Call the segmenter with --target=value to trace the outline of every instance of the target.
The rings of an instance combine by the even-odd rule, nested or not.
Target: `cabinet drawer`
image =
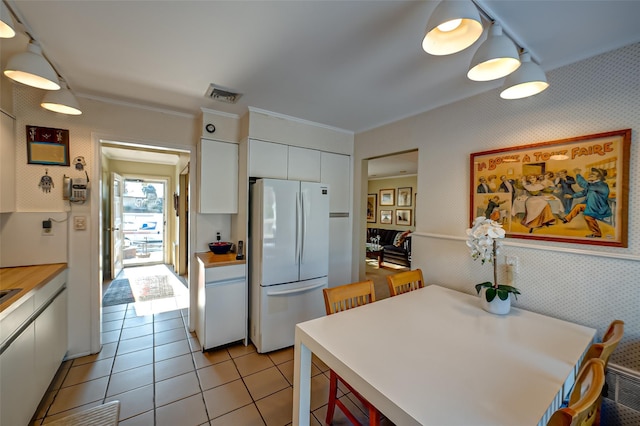
[[[245,264],[240,264],[238,265],[234,265],[217,267],[205,268],[205,282],[211,282],[234,279],[235,278],[241,278],[246,276],[245,268]]]

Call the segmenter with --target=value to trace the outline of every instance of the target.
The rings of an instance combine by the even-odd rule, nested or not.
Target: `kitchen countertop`
[[[246,264],[246,258],[242,260],[236,260],[236,253],[219,254],[215,254],[209,251],[210,252],[204,252],[196,253],[196,257],[202,262],[205,268],[234,265],[241,264]]]
[[[16,293],[12,296],[4,301],[0,306],[0,312],[2,312],[14,303],[32,291],[37,289],[48,283],[54,277],[67,268],[67,263],[50,264],[4,268],[0,268],[0,290],[13,289],[19,288],[21,291]]]

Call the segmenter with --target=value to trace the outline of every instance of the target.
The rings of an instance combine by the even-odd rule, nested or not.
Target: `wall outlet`
[[[52,221],[50,220],[46,220],[42,221],[42,236],[52,236],[54,235],[52,225]]]
[[[74,216],[74,229],[77,230],[86,230],[86,216]]]

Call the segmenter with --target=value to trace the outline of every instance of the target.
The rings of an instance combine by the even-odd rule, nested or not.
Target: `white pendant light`
[[[15,55],[10,59],[4,72],[6,76],[17,82],[34,87],[47,90],[59,90],[60,86],[58,80],[57,74],[49,62],[43,57],[41,47],[32,41],[28,45],[28,51]]]
[[[0,38],[11,38],[15,36],[15,25],[12,16],[9,11],[8,7],[0,0]]]
[[[513,72],[520,66],[520,62],[517,49],[511,39],[503,34],[502,27],[495,23],[490,30],[489,36],[477,50],[471,62],[469,70],[467,74],[468,78],[474,81],[488,81],[501,78]]]
[[[544,72],[536,63],[532,62],[529,53],[523,52],[520,57],[521,66],[514,72],[506,77],[500,97],[504,99],[518,99],[535,95],[545,90],[549,85]]]
[[[481,37],[483,30],[480,15],[475,5],[468,0],[443,0],[436,8],[429,19],[426,29],[426,34],[421,45],[426,52],[435,55],[447,55],[459,52],[470,46]]]
[[[68,88],[65,82],[61,82],[62,86],[61,90],[55,91],[50,91],[46,93],[41,103],[41,106],[46,109],[55,112],[71,115],[78,115],[82,114],[79,104],[76,98]]]

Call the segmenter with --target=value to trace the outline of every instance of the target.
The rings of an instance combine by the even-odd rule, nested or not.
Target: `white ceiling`
[[[501,82],[471,82],[466,77],[467,67],[479,43],[460,53],[444,57],[431,56],[422,51],[421,42],[426,21],[438,2],[428,1],[66,1],[59,0],[41,1],[7,0],[26,30],[41,44],[46,56],[79,97],[97,98],[198,115],[201,107],[242,115],[251,106],[355,132],[359,132],[499,87]],[[526,46],[544,69],[548,70],[616,48],[640,41],[640,1],[555,0],[505,1],[476,0],[522,44]],[[207,99],[204,95],[210,83],[243,93],[236,105]],[[2,66],[11,54],[24,50],[27,38],[23,35],[15,39],[1,41]]]
[[[185,1],[41,1],[7,0],[21,23],[19,37],[0,40],[1,67],[14,54],[25,50],[28,32],[40,43],[47,58],[80,99],[87,98],[138,105],[197,116],[203,107],[243,116],[250,106],[355,132],[363,131],[500,87],[501,81],[478,83],[466,79],[468,64],[483,38],[464,52],[444,57],[431,56],[422,51],[421,42],[426,22],[439,1]],[[506,1],[476,0],[483,10],[500,22],[517,43],[527,48],[545,71],[640,41],[640,1],[604,0],[510,0]],[[378,177],[417,173],[417,152],[369,161],[369,176]],[[169,164],[177,159],[158,152],[131,152],[121,148],[109,148],[103,153],[111,158]],[[243,94],[235,105],[204,97],[210,83]]]

